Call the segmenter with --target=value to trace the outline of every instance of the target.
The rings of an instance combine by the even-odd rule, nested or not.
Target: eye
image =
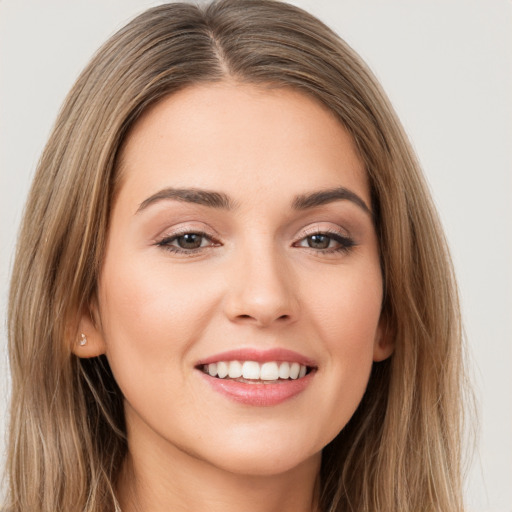
[[[176,237],[173,241],[175,245],[183,249],[195,249],[199,248],[203,246],[207,240],[206,236],[202,234],[196,233],[187,233],[180,236]]]
[[[157,242],[156,245],[174,253],[183,253],[188,254],[196,252],[202,249],[218,245],[213,239],[203,232],[194,232],[183,232],[168,236]]]
[[[352,239],[338,233],[322,232],[318,232],[308,235],[293,245],[297,247],[302,247],[316,250],[317,251],[325,253],[340,252],[348,252],[355,244]]]
[[[316,249],[325,249],[329,248],[334,241],[332,237],[324,234],[317,234],[309,236],[305,239],[309,247]]]

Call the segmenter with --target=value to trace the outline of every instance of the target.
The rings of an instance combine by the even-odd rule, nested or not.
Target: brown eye
[[[211,237],[204,233],[198,232],[186,232],[181,234],[177,234],[173,236],[169,236],[156,243],[156,245],[174,253],[189,254],[193,254],[199,251],[210,247],[214,247],[220,245],[211,238]]]
[[[176,243],[180,248],[185,249],[196,249],[202,246],[203,241],[205,238],[203,235],[195,233],[188,233],[175,238]]]
[[[300,247],[314,250],[321,254],[342,253],[350,251],[351,248],[355,246],[355,242],[350,238],[339,233],[319,232],[306,236],[294,244],[295,247]]]
[[[310,248],[319,249],[325,249],[329,248],[332,238],[326,235],[322,234],[312,235],[307,237],[307,243]]]

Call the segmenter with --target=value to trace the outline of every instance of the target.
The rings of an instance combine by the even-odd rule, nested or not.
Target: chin
[[[287,428],[285,437],[280,433],[270,435],[259,432],[249,436],[234,432],[222,441],[214,442],[201,454],[196,452],[196,455],[208,461],[215,467],[234,474],[249,476],[274,476],[292,471],[297,468],[303,467],[314,467],[318,469],[320,462],[323,443],[313,444],[314,435],[309,434],[301,436],[298,432],[293,433]]]
[[[302,467],[319,467],[321,456],[321,451],[306,457],[298,454],[282,453],[277,453],[270,456],[253,453],[237,453],[230,457],[223,457],[221,463],[216,465],[219,469],[242,476],[255,476],[266,477],[282,475],[297,470],[301,470]]]

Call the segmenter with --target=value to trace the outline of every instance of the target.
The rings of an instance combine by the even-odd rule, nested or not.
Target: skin
[[[389,357],[392,347],[381,333],[385,330],[380,319],[382,288],[378,242],[370,213],[353,201],[344,199],[299,211],[291,206],[296,196],[339,187],[347,188],[370,207],[370,193],[366,174],[351,137],[327,109],[303,94],[289,89],[275,89],[226,82],[190,87],[163,100],[138,121],[128,138],[122,154],[122,184],[112,209],[110,232],[93,315],[84,314],[80,325],[89,342],[74,349],[81,358],[105,353],[125,398],[129,453],[118,490],[124,511],[246,510],[252,512],[314,510],[321,451],[348,422],[364,394],[373,362]],[[298,395],[277,405],[263,407],[237,403],[211,388],[195,365],[202,359],[224,351],[246,347],[260,349],[283,348],[295,351],[315,361],[315,372],[308,386]],[[217,208],[171,199],[161,199],[141,208],[148,198],[167,187],[202,189],[228,194],[233,209]],[[177,233],[206,232],[199,249],[176,253],[168,248],[178,246]],[[328,247],[317,248],[311,235],[324,232]],[[352,248],[335,239],[352,240]]]

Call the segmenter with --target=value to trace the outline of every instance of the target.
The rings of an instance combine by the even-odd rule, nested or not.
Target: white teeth
[[[245,361],[242,366],[242,375],[244,379],[259,380],[260,378],[260,366],[257,362],[251,361]]]
[[[208,365],[208,372],[210,376],[216,376],[217,374],[217,364],[215,363],[211,363],[213,364]]]
[[[254,361],[220,361],[216,363],[211,363],[203,366],[203,371],[212,377],[237,379],[242,378],[248,380],[276,381],[279,379],[285,380],[290,379],[294,380],[304,377],[307,372],[307,367],[296,362],[280,362],[272,361],[263,363],[259,363]]]
[[[299,363],[295,362],[293,362],[290,367],[290,378],[293,379],[297,379],[300,371],[300,367]]]
[[[288,362],[284,362],[280,364],[279,369],[279,378],[284,379],[289,379],[290,377],[290,365]]]
[[[278,366],[276,362],[266,362],[261,366],[261,370],[260,375],[261,380],[277,380],[279,377],[279,370]]]
[[[217,373],[219,378],[224,378],[228,375],[229,371],[228,364],[225,362],[222,361],[217,363]]]
[[[228,376],[231,378],[240,378],[242,375],[242,365],[240,362],[236,361],[232,361],[228,363]]]

